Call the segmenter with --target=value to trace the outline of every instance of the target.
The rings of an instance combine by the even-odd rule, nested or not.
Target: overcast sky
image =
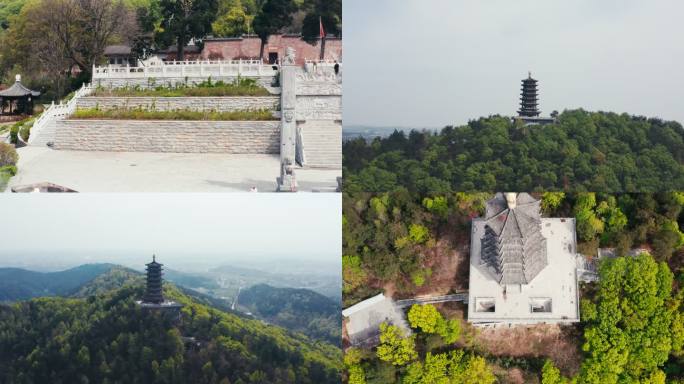
[[[170,268],[226,265],[239,261],[259,264],[265,261],[288,259],[329,264],[341,263],[341,195],[332,193],[310,194],[251,194],[247,193],[215,194],[4,194],[0,196],[2,215],[0,222],[1,245],[0,250],[0,267],[13,266],[32,266],[42,262],[47,268],[67,267],[83,263],[108,262],[143,268],[153,253]]]
[[[471,119],[492,114],[513,115],[518,107],[520,81],[530,71],[540,82],[540,108],[545,116],[554,110],[577,108],[622,112],[684,122],[684,0],[515,0],[468,1],[464,0],[344,0],[344,125],[440,127],[449,124],[462,124]]]

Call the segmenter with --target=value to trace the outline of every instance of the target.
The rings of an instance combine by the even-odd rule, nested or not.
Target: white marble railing
[[[31,129],[31,132],[28,143],[33,144],[40,140],[42,131],[49,125],[55,121],[64,119],[75,112],[79,99],[92,93],[94,89],[91,84],[84,84],[80,89],[76,91],[73,97],[65,104],[61,100],[59,104],[52,103],[35,121]]]
[[[160,78],[206,77],[211,76],[219,77],[226,76],[242,76],[246,77],[255,76],[272,76],[276,75],[277,69],[272,65],[266,64],[261,60],[223,60],[221,61],[198,61],[166,62],[159,64],[135,67],[125,66],[105,66],[93,67],[93,82],[99,79],[121,78],[125,79],[144,78]]]
[[[318,65],[328,65],[333,66],[336,64],[342,65],[342,63],[336,60],[327,59],[323,60],[311,60],[307,59],[306,61],[305,59],[305,64],[314,64],[314,63]]]

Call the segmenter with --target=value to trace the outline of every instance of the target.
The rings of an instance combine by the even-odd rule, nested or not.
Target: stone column
[[[296,191],[296,181],[294,172],[296,144],[297,131],[295,115],[296,95],[296,76],[297,68],[295,64],[295,59],[294,50],[288,47],[286,56],[280,68],[281,104],[281,142],[280,153],[281,171],[278,180],[278,191]]]

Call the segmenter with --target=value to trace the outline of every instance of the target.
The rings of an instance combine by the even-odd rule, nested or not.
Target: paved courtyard
[[[529,324],[541,322],[579,322],[578,293],[577,289],[575,220],[570,218],[541,218],[542,234],[547,240],[547,250],[548,264],[528,285],[508,285],[505,290],[494,279],[490,272],[480,265],[480,240],[484,233],[484,220],[473,220],[471,248],[471,256],[469,288],[469,307],[468,322],[483,324],[501,322],[505,324]],[[478,302],[488,300],[494,305],[494,311],[478,311]],[[539,305],[543,303],[547,305],[546,312],[532,312],[531,307],[532,303]]]
[[[49,182],[70,188],[80,192],[247,192],[255,185],[260,192],[272,192],[276,190],[276,178],[279,174],[279,157],[274,155],[195,154],[189,153],[104,152],[72,151],[58,151],[43,147],[28,146],[17,150],[19,154],[18,174],[10,180],[9,187],[44,182]],[[341,176],[341,170],[317,169],[299,169],[296,173],[300,191],[334,191],[337,184],[336,178]]]

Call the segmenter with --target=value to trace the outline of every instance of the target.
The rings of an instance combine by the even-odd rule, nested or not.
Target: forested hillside
[[[684,130],[678,122],[620,114],[579,110],[569,110],[559,114],[557,123],[541,126],[525,126],[506,117],[496,116],[474,120],[463,126],[448,126],[438,133],[412,131],[407,135],[398,131],[383,139],[378,138],[370,142],[360,138],[345,142],[343,147],[345,190],[351,192],[382,192],[405,188],[423,193],[439,193],[451,191],[481,191],[504,190],[526,191],[545,190],[619,192],[652,192],[684,189]]]
[[[85,283],[93,279],[114,267],[112,264],[91,264],[81,266],[63,271],[43,273],[16,268],[0,268],[0,301],[8,301],[23,300],[40,296],[69,295],[73,293]]]
[[[117,265],[112,265],[110,269],[105,271],[93,279],[78,287],[70,296],[72,297],[83,298],[94,295],[100,295],[122,287],[128,285],[139,284],[144,284],[145,278],[141,273],[125,267]]]
[[[239,298],[239,305],[248,308],[254,315],[267,321],[294,331],[300,332],[314,339],[324,340],[332,344],[341,346],[341,318],[340,314],[341,308],[340,303],[320,294],[307,289],[283,288],[278,288],[263,284],[258,284],[241,291]]]
[[[562,375],[571,376],[579,383],[610,383],[633,382],[678,383],[684,379],[684,307],[684,234],[681,229],[684,224],[684,194],[680,192],[629,194],[544,192],[532,194],[541,200],[543,216],[576,218],[579,253],[595,259],[598,247],[613,247],[617,257],[600,263],[600,282],[582,285],[581,324],[567,327],[554,340],[560,339],[565,352],[578,357],[571,362],[559,360],[557,355],[535,345],[545,336],[530,330],[522,343],[514,348],[537,351],[521,355],[502,354],[491,345],[506,344],[500,341],[490,345],[465,323],[467,313],[464,306],[439,306],[439,312],[408,313],[407,318],[417,335],[408,338],[392,329],[382,331],[386,341],[374,350],[351,350],[346,358],[349,383],[380,383],[389,378],[400,378],[409,383],[426,383],[435,378],[452,378],[471,370],[482,374],[493,372],[503,381],[513,368],[524,374],[527,383],[569,383]],[[346,194],[343,200],[343,252],[344,308],[382,291],[399,299],[437,292],[441,293],[468,290],[470,228],[471,218],[483,215],[485,202],[493,193],[447,193],[426,195],[402,190],[391,193],[372,194],[366,193]],[[447,342],[449,333],[444,321],[460,320],[462,331],[457,342]],[[490,368],[464,366],[462,353],[474,360],[483,356]],[[627,256],[633,249],[642,249],[650,254]]]
[[[0,382],[80,383],[85,382],[110,383],[309,383],[338,383],[341,358],[339,349],[331,345],[288,333],[282,329],[220,311],[196,302],[170,285],[165,285],[165,296],[183,304],[182,319],[176,326],[169,318],[153,312],[143,312],[134,302],[143,295],[143,286],[130,286],[84,299],[42,298],[0,307]]]
[[[467,260],[470,237],[470,223],[472,218],[484,214],[484,202],[492,197],[493,193],[455,193],[427,196],[404,191],[394,193],[372,194],[346,194],[343,200],[343,268],[345,307],[359,299],[368,297],[390,283],[398,296],[409,295],[423,288],[448,283],[452,290],[467,289]],[[684,222],[684,194],[680,192],[649,194],[607,194],[585,193],[569,194],[548,192],[532,194],[542,200],[543,215],[554,217],[575,217],[577,221],[578,251],[589,256],[595,256],[598,247],[616,247],[618,254],[623,255],[632,248],[643,247],[650,250],[657,261],[667,261],[675,274],[682,274],[684,265]],[[464,266],[454,266],[448,280],[438,273],[442,268],[440,263],[446,255],[458,251],[460,261]]]

